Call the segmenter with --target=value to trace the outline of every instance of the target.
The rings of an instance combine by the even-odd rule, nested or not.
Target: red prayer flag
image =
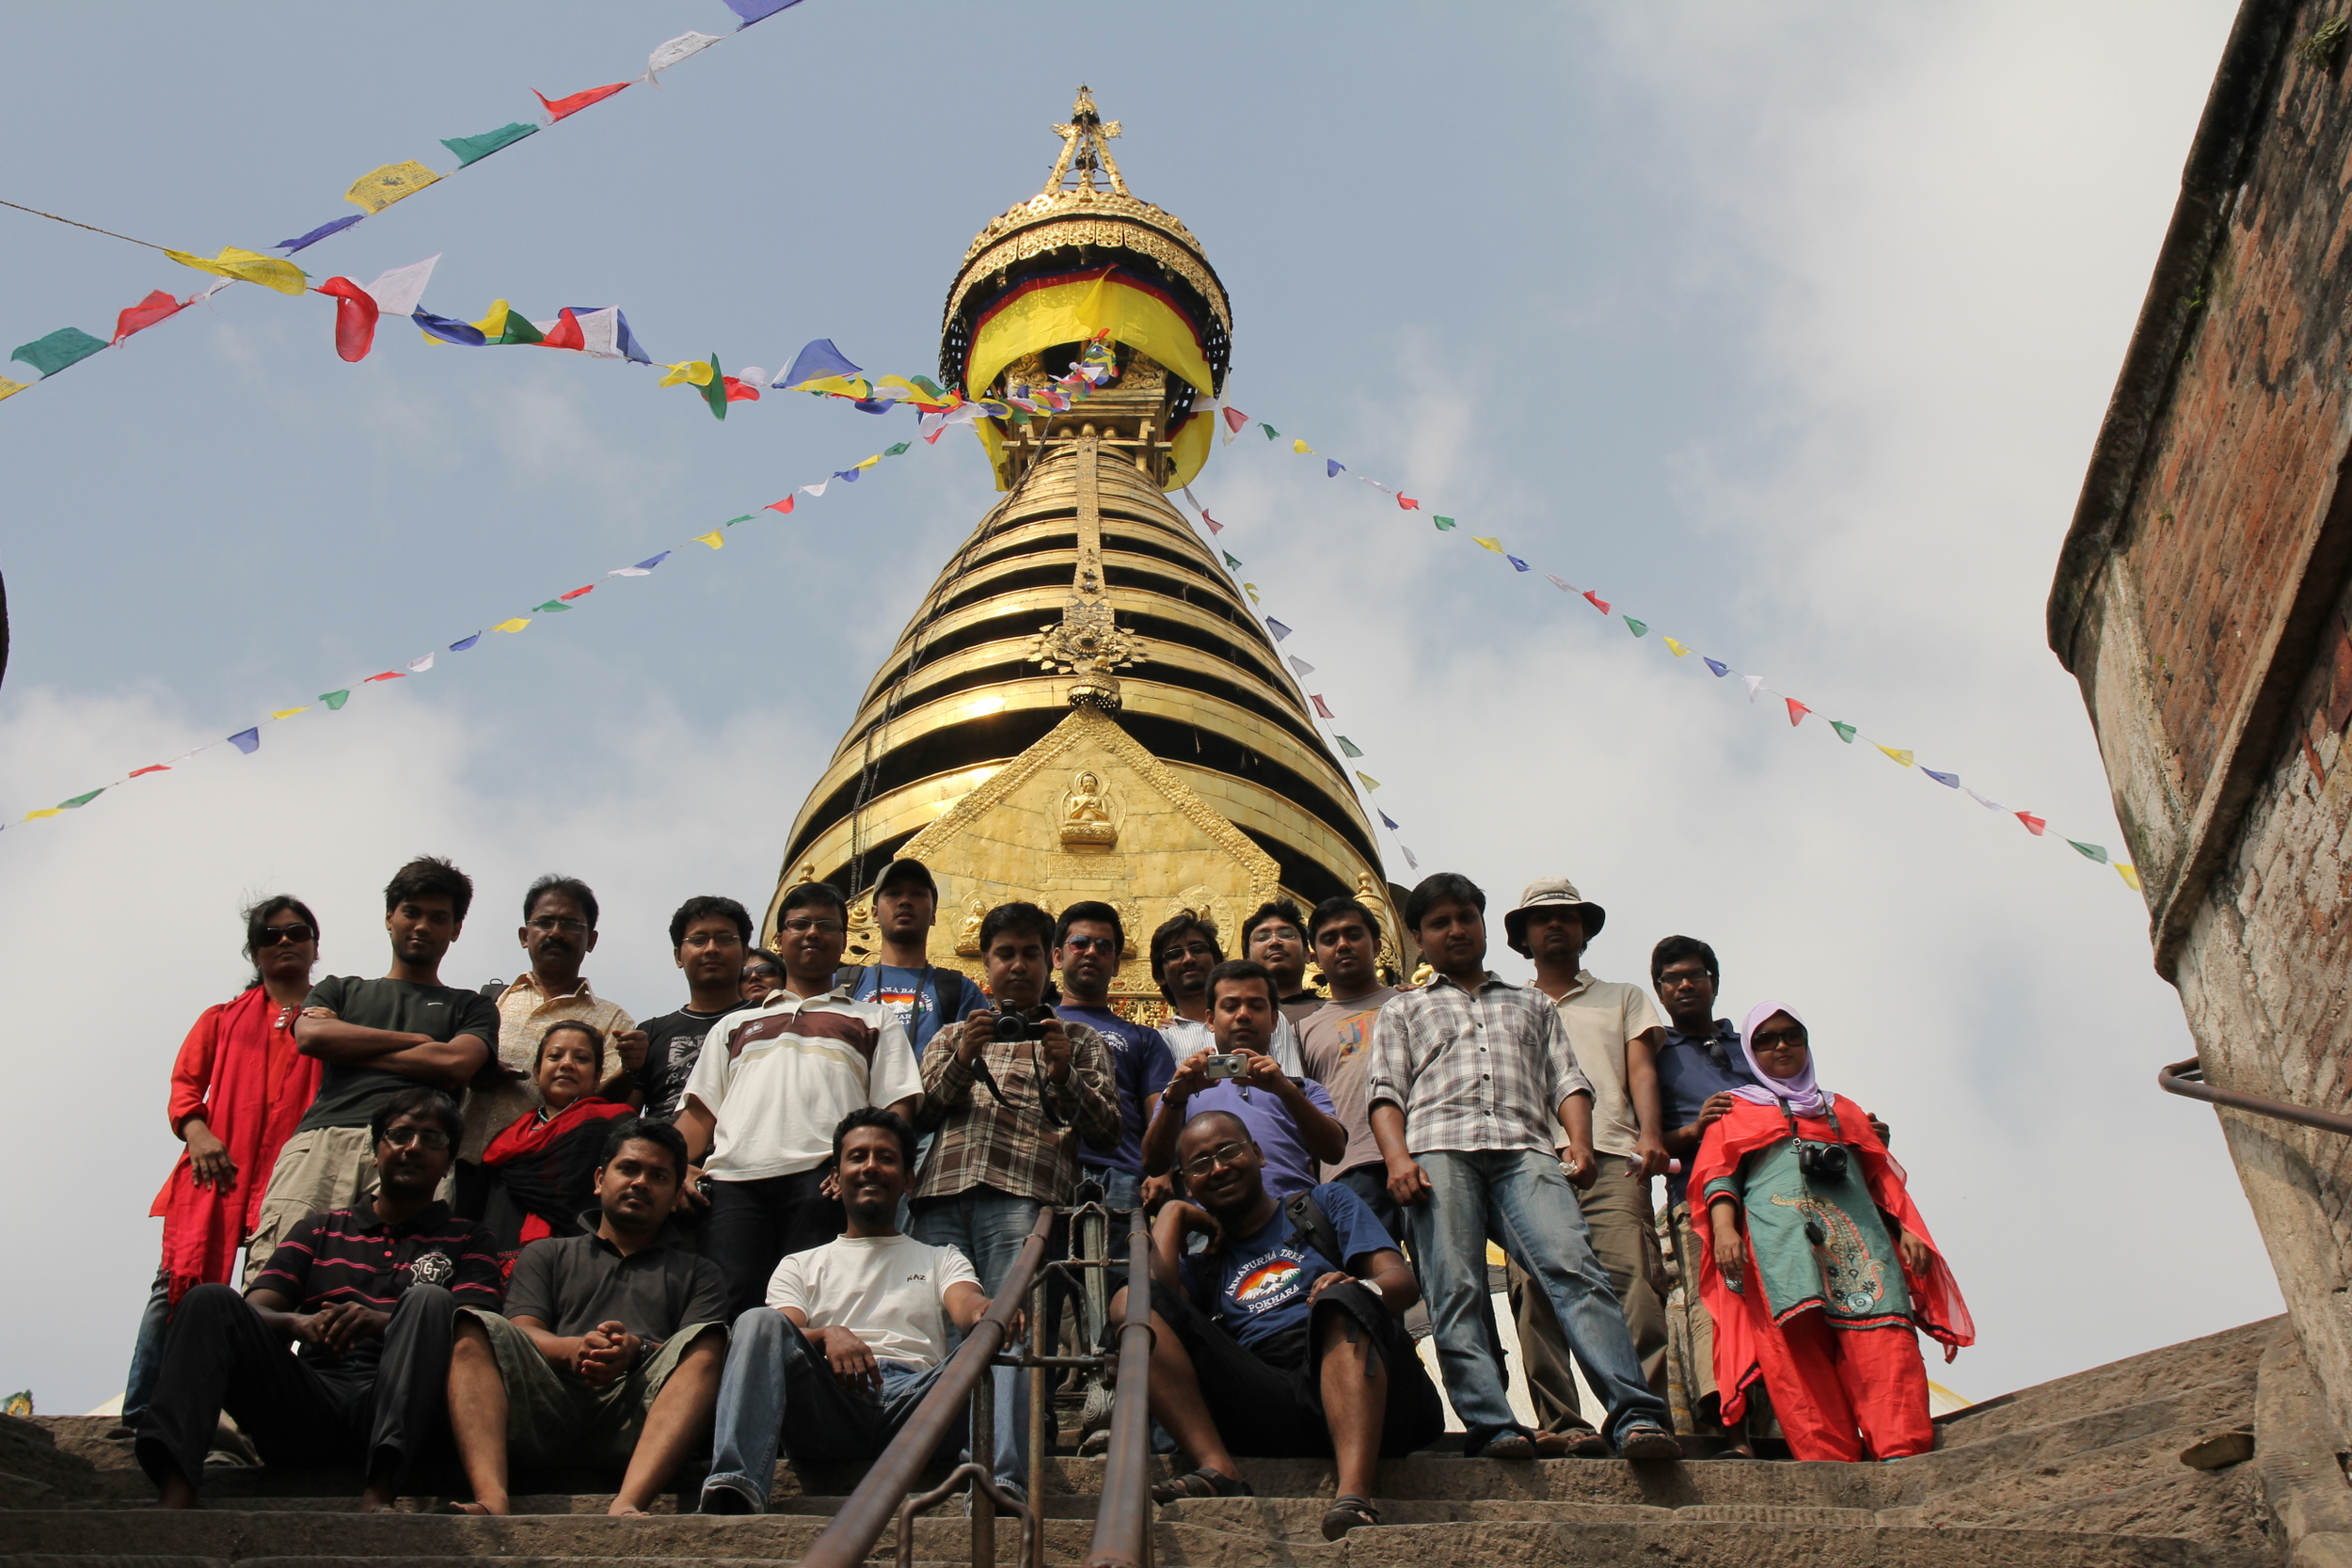
[[[184,303],[161,290],[152,291],[138,304],[126,308],[119,313],[117,326],[111,341],[117,345],[129,336],[161,322],[184,308]]]
[[[1248,417],[1241,411],[1227,404],[1222,410],[1223,417],[1231,432],[1236,434],[1248,422]]]
[[[559,596],[559,602],[572,600],[591,593],[596,585],[592,584],[573,590]]]
[[[1214,536],[1220,533],[1223,526],[1217,522],[1203,509],[1201,514],[1204,521]]]
[[[757,387],[731,374],[723,377],[726,401],[730,403],[741,401],[760,401],[761,393]]]
[[[405,678],[406,673],[398,671],[388,671],[365,677],[362,684]]]
[[[332,277],[313,291],[336,299],[335,346],[340,357],[348,362],[357,362],[365,358],[371,350],[380,310],[376,299],[345,277]]]
[[[553,121],[558,121],[616,93],[631,84],[628,80],[577,92],[563,98],[551,101],[534,90],[534,94],[544,105]]]
[[[1310,700],[1313,705],[1319,717],[1329,719],[1335,717],[1329,709],[1321,694],[1310,694]]]
[[[1610,612],[1611,608],[1608,602],[1599,598],[1596,591],[1586,591],[1581,595],[1590,602],[1601,612],[1605,614]]]
[[[789,515],[793,512],[796,502],[796,497],[789,496],[763,509],[776,511],[781,515]]]
[[[1397,500],[1402,510],[1420,510],[1421,502],[1416,499],[1406,496],[1400,492],[1397,496]]]
[[[169,765],[151,765],[133,771],[125,778],[135,778],[156,771],[169,770]]]
[[[2036,816],[2027,812],[2020,811],[2014,814],[2033,835],[2042,836],[2046,827],[2046,820]]]
[[[1807,705],[1793,698],[1786,698],[1791,727],[1799,725],[1803,717],[1811,711]]]
[[[555,327],[545,335],[541,341],[542,347],[584,351],[584,335],[572,308],[564,308],[559,312],[559,321]]]

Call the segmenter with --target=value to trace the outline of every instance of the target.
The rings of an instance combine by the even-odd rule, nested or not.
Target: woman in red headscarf
[[[1760,1375],[1793,1457],[1800,1460],[1892,1459],[1929,1451],[1934,1442],[1918,1331],[1946,1344],[1947,1360],[1975,1337],[1960,1291],[1907,1191],[1906,1179],[1859,1105],[1817,1086],[1805,1025],[1788,1005],[1767,1001],[1747,1016],[1741,1044],[1756,1084],[1731,1091],[1727,1111],[1707,1127],[1692,1170],[1692,1190],[1710,1222],[1701,1227],[1701,1296],[1715,1321],[1715,1370],[1726,1426],[1743,1417],[1748,1390]]]

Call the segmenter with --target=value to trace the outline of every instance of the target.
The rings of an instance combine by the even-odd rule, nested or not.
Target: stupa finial
[[[1120,196],[1130,195],[1106,143],[1121,134],[1120,121],[1104,121],[1099,117],[1089,87],[1082,84],[1077,90],[1071,122],[1053,125],[1052,129],[1063,141],[1063,147],[1043,189],[1043,195],[1074,188],[1101,189],[1097,174],[1107,176],[1110,190]]]

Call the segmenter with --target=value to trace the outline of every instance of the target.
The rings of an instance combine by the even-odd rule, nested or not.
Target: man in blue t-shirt
[[[836,978],[850,985],[852,1000],[877,1002],[895,1012],[906,1032],[917,1062],[939,1028],[989,1006],[985,992],[959,970],[933,966],[928,957],[929,935],[936,920],[938,901],[936,883],[926,866],[918,860],[900,858],[885,868],[873,892],[872,909],[882,945],[880,962],[846,968]]]
[[[1192,1470],[1153,1487],[1154,1500],[1251,1495],[1232,1456],[1336,1457],[1337,1494],[1321,1525],[1327,1541],[1380,1519],[1370,1496],[1378,1459],[1399,1457],[1436,1440],[1444,1427],[1441,1406],[1400,1319],[1419,1297],[1417,1283],[1392,1239],[1352,1190],[1328,1182],[1284,1204],[1265,1189],[1262,1154],[1240,1117],[1221,1110],[1193,1116],[1179,1134],[1176,1152],[1191,1200],[1166,1204],[1153,1226],[1151,1286],[1154,1334],[1150,1388],[1151,1412],[1174,1439]],[[1206,1248],[1187,1258],[1185,1245],[1195,1233],[1207,1237]],[[1122,1322],[1124,1289],[1112,1304],[1111,1322]]]
[[[1054,1009],[1063,1021],[1087,1023],[1112,1045],[1112,1075],[1120,1096],[1121,1132],[1116,1148],[1081,1144],[1082,1175],[1102,1184],[1107,1204],[1114,1209],[1138,1208],[1144,1170],[1140,1141],[1175,1068],[1169,1049],[1158,1030],[1128,1022],[1108,1006],[1108,988],[1123,958],[1123,927],[1117,911],[1107,903],[1086,901],[1068,906],[1057,921],[1053,958],[1067,1000]]]

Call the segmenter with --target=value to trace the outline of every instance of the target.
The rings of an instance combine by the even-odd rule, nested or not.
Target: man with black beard
[[[909,1186],[916,1139],[912,1127],[896,1112],[868,1105],[843,1117],[834,1134],[834,1160],[848,1227],[834,1242],[785,1257],[771,1280],[766,1304],[736,1319],[719,1390],[712,1465],[702,1493],[701,1511],[709,1514],[765,1513],[782,1434],[789,1429],[788,1455],[801,1460],[868,1460],[882,1453],[928,1394],[961,1337],[976,1325],[991,1306],[969,1261],[954,1248],[925,1245],[898,1230],[898,1201]],[[996,1458],[1000,1481],[1013,1479],[1012,1455],[1001,1449]]]

